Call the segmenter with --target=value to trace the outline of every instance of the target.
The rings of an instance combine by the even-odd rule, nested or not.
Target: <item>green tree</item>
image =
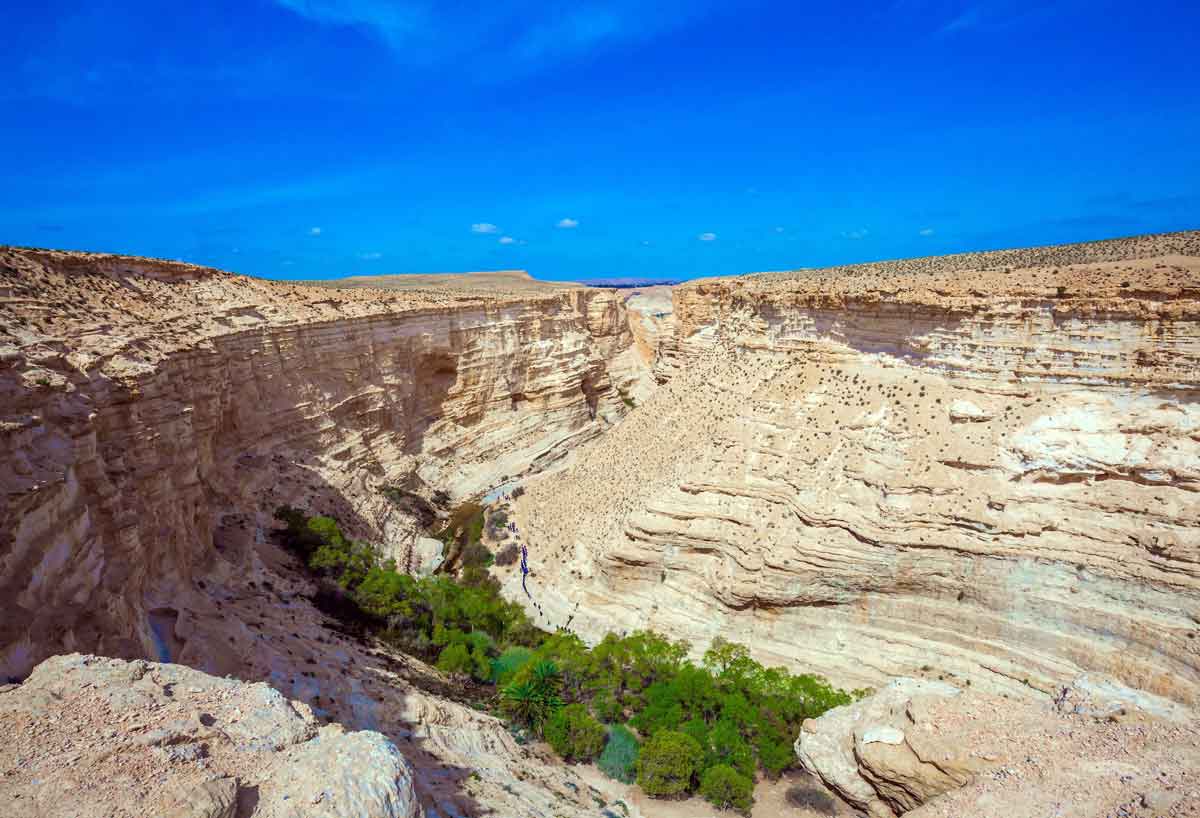
[[[732,766],[742,775],[752,777],[755,769],[755,758],[753,752],[734,723],[725,719],[720,719],[708,733],[708,751],[706,759],[706,766],[722,763]]]
[[[703,750],[695,739],[683,733],[664,729],[650,738],[642,748],[637,763],[638,772],[637,783],[649,795],[656,797],[680,795],[691,790],[693,778],[703,758]]]
[[[470,675],[474,667],[470,650],[466,644],[459,642],[444,647],[437,660],[437,668],[446,673],[456,675]]]
[[[603,726],[592,717],[584,705],[576,703],[560,708],[547,720],[544,732],[545,738],[558,755],[567,760],[590,762],[602,751],[605,743],[605,731]]]
[[[630,722],[644,735],[652,735],[662,730],[676,730],[683,719],[683,711],[672,685],[666,682],[655,682],[645,691],[645,705]]]
[[[693,718],[683,724],[680,728],[680,732],[690,736],[704,749],[709,746],[708,734],[710,729],[707,723],[701,719],[697,718]]]
[[[718,705],[717,689],[712,676],[706,669],[694,666],[690,663],[685,663],[679,669],[670,684],[676,698],[682,706],[684,719],[698,718],[707,720],[715,715]]]
[[[705,770],[701,777],[699,793],[707,800],[719,809],[727,809],[731,808],[747,813],[753,804],[753,779],[739,772],[727,764],[718,764]]]
[[[754,744],[759,766],[771,777],[776,778],[785,770],[792,766],[795,760],[794,744],[787,735],[772,727],[768,727],[759,731],[755,738]]]
[[[603,722],[608,723],[619,721],[623,714],[620,704],[611,691],[601,689],[591,698],[591,708],[597,719]]]
[[[636,775],[640,746],[632,731],[622,725],[614,725],[609,729],[606,743],[597,763],[600,770],[612,779],[628,784],[634,783]]]

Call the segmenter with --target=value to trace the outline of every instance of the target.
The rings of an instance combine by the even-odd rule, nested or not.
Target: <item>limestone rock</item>
[[[1087,673],[1078,677],[1068,686],[1064,686],[1055,697],[1055,706],[1060,712],[1078,714],[1100,719],[1125,719],[1137,714],[1143,714],[1174,721],[1185,721],[1192,715],[1190,711],[1167,699],[1128,687],[1111,677],[1096,673]]]
[[[912,809],[942,793],[964,784],[980,766],[980,761],[970,757],[937,734],[937,725],[921,719],[930,698],[958,697],[959,690],[943,683],[909,679],[895,680],[865,700],[831,710],[818,719],[806,721],[795,747],[802,764],[853,806],[877,818],[889,818]]]
[[[618,360],[633,344],[622,295],[614,290],[535,282],[523,273],[338,282],[338,288],[251,278],[181,263],[129,257],[0,247],[0,402],[0,596],[9,601],[0,624],[0,681],[25,675],[43,657],[74,648],[200,665],[213,647],[186,638],[186,610],[204,604],[197,582],[220,585],[248,569],[275,526],[273,511],[284,504],[337,517],[349,536],[378,544],[403,569],[424,556],[409,554],[423,521],[390,490],[400,486],[426,499],[441,490],[458,499],[554,463],[619,421],[628,411],[613,382],[651,381]]]
[[[950,404],[949,416],[952,421],[981,422],[990,420],[995,416],[969,400],[959,399]]]
[[[412,552],[412,564],[411,569],[413,574],[419,576],[431,576],[444,560],[444,543],[440,540],[429,537],[418,537]]]
[[[590,642],[614,632],[651,628],[705,647],[716,635],[744,643],[764,662],[822,673],[845,688],[879,686],[891,678],[926,674],[1023,699],[1042,697],[1089,671],[1184,704],[1200,704],[1200,502],[1200,233],[1190,232],[1117,241],[693,281],[673,288],[673,374],[638,410],[553,476],[529,478],[512,514],[528,544],[534,609],[511,574],[504,590],[549,629],[566,625]]]
[[[187,790],[172,809],[172,814],[184,818],[233,818],[236,812],[238,787],[235,778],[222,778],[196,785]]]
[[[0,781],[0,800],[38,816],[77,816],[81,818],[131,818],[149,815],[186,816],[190,818],[230,818],[243,800],[247,818],[405,818],[420,815],[411,768],[392,742],[375,731],[348,732],[336,723],[317,729],[311,711],[302,703],[290,702],[265,685],[217,678],[177,665],[124,661],[76,654],[44,660],[21,686],[0,698],[0,722],[7,740],[0,748],[0,766],[12,772]],[[137,692],[132,697],[121,690],[128,685]],[[176,752],[186,746],[199,749],[193,753]]]
[[[336,724],[322,729],[316,738],[299,746],[288,758],[289,763],[272,778],[268,792],[260,802],[258,812],[265,818],[403,818],[415,814],[413,793],[397,786],[398,781],[410,782],[411,774],[395,746],[380,734],[370,732],[346,733]]]

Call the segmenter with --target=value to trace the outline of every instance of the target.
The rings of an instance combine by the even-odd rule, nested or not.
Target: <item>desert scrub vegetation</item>
[[[836,689],[820,677],[761,666],[744,646],[717,637],[696,663],[690,645],[647,630],[625,635],[608,634],[592,648],[567,630],[549,633],[536,628],[520,606],[501,597],[499,583],[482,563],[461,561],[458,576],[440,575],[419,579],[400,573],[371,546],[345,538],[334,518],[308,516],[292,507],[280,507],[275,516],[286,525],[280,537],[339,602],[336,613],[351,616],[370,633],[401,650],[435,664],[450,677],[478,685],[494,710],[524,737],[545,739],[562,759],[577,762],[594,761],[607,776],[626,783],[636,781],[650,796],[671,798],[698,793],[720,807],[748,811],[756,774],[776,777],[793,764],[792,744],[803,722],[867,693]],[[477,506],[453,517],[444,531],[469,546],[484,522]]]

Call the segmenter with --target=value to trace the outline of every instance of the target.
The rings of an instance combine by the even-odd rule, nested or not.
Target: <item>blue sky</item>
[[[545,279],[620,276],[687,277],[1068,241],[1200,226],[1200,5],[1193,2],[902,0],[832,3],[689,0],[595,0],[576,3],[406,0],[227,0],[193,4],[65,2],[5,4],[6,56],[0,63],[1,243],[121,252],[184,259],[265,277],[298,278],[358,274],[524,268]]]

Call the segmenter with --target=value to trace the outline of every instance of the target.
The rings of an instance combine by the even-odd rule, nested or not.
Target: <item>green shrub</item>
[[[665,682],[655,682],[645,691],[644,706],[630,722],[644,735],[653,735],[662,730],[677,730],[683,718],[682,706],[672,686]]]
[[[601,752],[605,743],[605,731],[603,726],[591,716],[584,705],[576,703],[558,709],[547,721],[544,733],[547,741],[559,756],[567,760],[590,762]]]
[[[720,809],[736,809],[743,812],[748,812],[753,803],[753,779],[740,773],[728,764],[718,764],[706,770],[701,777],[699,793],[708,801]]]
[[[710,729],[707,723],[698,718],[693,718],[683,724],[680,728],[680,732],[690,736],[703,748],[709,747],[708,733]]]
[[[534,655],[532,650],[523,646],[514,646],[507,649],[496,659],[492,663],[491,681],[497,685],[506,685],[518,671],[532,659]]]
[[[709,731],[706,761],[706,766],[722,763],[730,765],[744,776],[752,777],[755,769],[755,759],[754,754],[737,727],[733,722],[721,718]]]
[[[437,660],[437,669],[450,674],[470,675],[473,665],[469,648],[464,643],[455,643],[444,647]]]
[[[600,770],[609,777],[626,784],[631,784],[635,781],[640,747],[635,735],[624,725],[615,725],[609,728],[607,741],[597,763]]]
[[[532,728],[540,734],[546,722],[562,704],[561,693],[561,675],[553,662],[528,663],[514,676],[514,680],[503,689],[501,697],[501,710],[512,718]]]
[[[754,745],[759,765],[770,777],[776,778],[785,770],[792,766],[795,761],[795,754],[793,742],[784,734],[771,727],[763,727],[755,738]]]
[[[593,696],[591,703],[592,711],[598,720],[605,723],[612,723],[620,720],[622,716],[622,708],[613,693],[607,690],[601,690]]]
[[[637,784],[649,795],[656,797],[680,795],[691,790],[693,778],[703,758],[703,752],[698,742],[686,734],[670,730],[662,730],[655,735],[642,747],[637,764]]]

